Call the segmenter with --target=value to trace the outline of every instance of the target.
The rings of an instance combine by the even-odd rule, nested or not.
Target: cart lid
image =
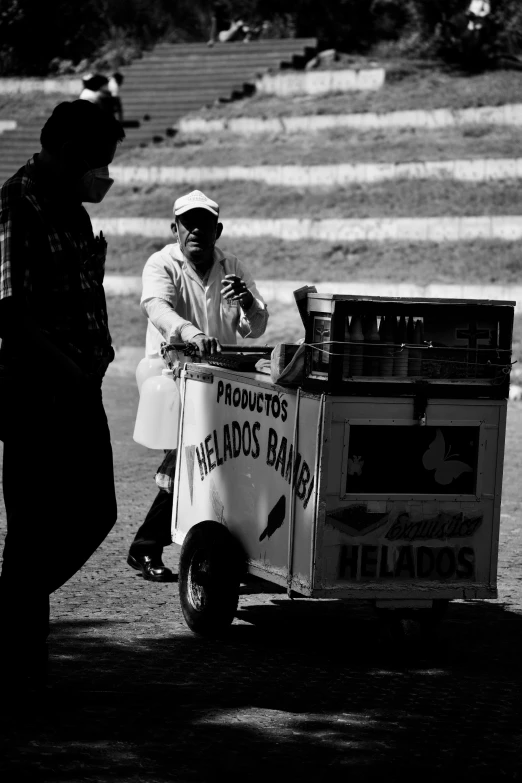
[[[420,297],[398,297],[363,295],[350,295],[340,294],[318,293],[308,293],[308,300],[362,301],[367,302],[385,303],[424,304],[458,305],[491,306],[496,306],[515,307],[517,303],[511,300],[467,299],[438,298]]]

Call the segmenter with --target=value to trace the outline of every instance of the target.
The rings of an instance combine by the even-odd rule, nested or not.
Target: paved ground
[[[131,379],[114,377],[106,383],[105,397],[113,434],[120,514],[116,528],[84,569],[52,598],[52,692],[3,710],[0,767],[6,781],[108,781],[204,783],[222,780],[260,781],[321,780],[332,781],[414,780],[419,781],[522,781],[522,499],[518,488],[521,465],[522,406],[510,406],[500,558],[500,600],[453,605],[434,645],[394,646],[369,607],[339,606],[332,602],[289,601],[283,593],[263,593],[257,584],[244,589],[237,620],[226,638],[208,643],[191,635],[182,620],[175,584],[146,584],[124,562],[131,537],[154,495],[153,475],[158,457],[131,442],[136,395]],[[177,553],[171,546],[166,560],[175,568]]]

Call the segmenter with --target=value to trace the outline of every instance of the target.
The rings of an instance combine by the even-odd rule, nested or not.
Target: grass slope
[[[518,181],[494,181],[482,183],[466,183],[449,180],[400,180],[367,185],[352,185],[344,187],[314,189],[279,187],[248,181],[213,183],[194,183],[172,187],[158,186],[114,187],[100,205],[87,205],[91,216],[110,217],[143,217],[164,218],[168,229],[174,198],[197,187],[219,202],[225,228],[227,219],[237,217],[285,218],[292,217],[321,219],[336,218],[357,218],[488,215],[522,215],[522,189]]]
[[[400,129],[360,132],[347,129],[333,129],[317,134],[257,134],[253,137],[223,133],[207,136],[190,135],[177,137],[145,148],[134,148],[116,158],[118,165],[181,166],[280,165],[313,165],[370,162],[403,162],[415,160],[446,160],[488,157],[517,157],[520,153],[520,128],[514,127],[480,125],[429,131],[424,129]]]
[[[391,282],[407,282],[423,285],[431,282],[476,284],[481,283],[520,284],[522,280],[522,256],[520,243],[482,240],[456,243],[375,243],[362,242],[337,244],[304,241],[286,242],[271,238],[250,240],[241,238],[227,240],[226,230],[219,245],[246,262],[256,279],[279,279],[302,280],[311,283],[336,280],[351,281],[387,280]],[[137,237],[113,237],[109,239],[107,274],[141,275],[146,259],[170,240],[153,240]]]
[[[145,315],[141,311],[138,296],[107,296],[107,308],[109,320],[109,326],[114,346],[119,347],[126,345],[135,345],[140,346],[145,344],[145,334],[147,322]]]
[[[257,117],[270,117],[367,112],[385,112],[411,109],[462,108],[520,102],[520,72],[498,70],[473,76],[439,68],[435,65],[419,68],[405,61],[398,67],[392,68],[388,71],[385,85],[381,90],[373,92],[354,92],[321,96],[304,96],[291,99],[259,96],[227,104],[221,104],[203,109],[193,115],[211,118],[248,116]]]
[[[106,274],[113,275],[141,275],[146,260],[155,252],[161,249],[168,242],[168,238],[158,240],[154,240],[142,237],[130,236],[122,237],[107,237],[108,243],[108,248],[106,264]]]

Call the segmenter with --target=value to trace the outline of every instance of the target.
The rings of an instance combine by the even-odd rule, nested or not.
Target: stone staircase
[[[316,41],[312,39],[267,39],[248,43],[216,44],[213,48],[203,44],[161,44],[122,71],[126,77],[121,92],[126,124],[126,138],[118,152],[160,141],[173,133],[173,126],[181,116],[218,100],[230,100],[251,93],[256,76],[268,70],[289,67],[301,67],[314,52]],[[35,117],[32,121],[18,126],[16,130],[0,133],[0,183],[15,172],[39,147],[39,136],[45,117]]]

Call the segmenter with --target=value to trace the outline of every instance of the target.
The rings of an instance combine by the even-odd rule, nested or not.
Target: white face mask
[[[88,170],[82,177],[79,182],[79,190],[82,203],[83,202],[97,203],[101,202],[115,181],[109,175],[109,169],[107,165],[96,169]]]

